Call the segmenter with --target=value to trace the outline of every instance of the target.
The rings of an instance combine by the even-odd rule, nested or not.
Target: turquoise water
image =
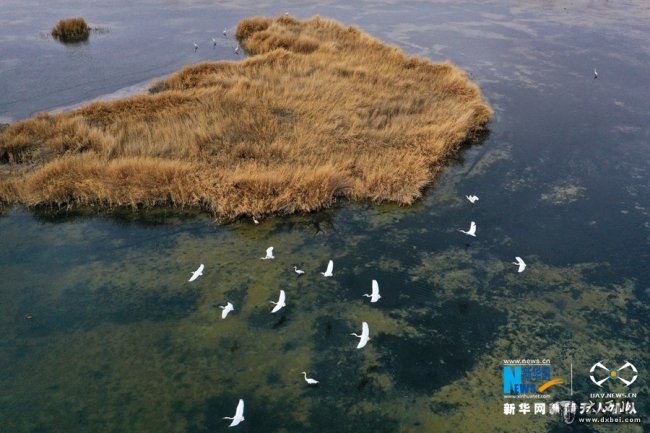
[[[484,140],[464,149],[418,203],[411,207],[344,203],[318,213],[217,226],[206,216],[165,211],[78,215],[9,208],[0,217],[0,432],[209,432],[226,430],[239,398],[246,400],[245,421],[236,429],[255,432],[473,432],[606,431],[641,432],[649,427],[648,370],[650,277],[647,265],[650,239],[648,170],[650,91],[647,76],[650,12],[643,3],[579,2],[563,5],[530,6],[527,2],[366,4],[362,7],[340,3],[277,4],[158,2],[108,8],[91,1],[80,10],[64,0],[46,3],[12,3],[0,20],[0,48],[5,55],[0,68],[0,115],[13,121],[37,112],[123,91],[200,59],[233,57],[225,38],[214,51],[209,40],[247,15],[291,13],[303,19],[317,13],[352,24],[408,52],[438,60],[449,59],[470,72],[497,113]],[[639,377],[628,389],[611,380],[605,390],[637,392],[636,409],[643,423],[620,425],[564,423],[551,416],[503,415],[503,359],[551,359],[553,375],[566,381],[549,389],[552,399],[585,402],[599,389],[589,380],[589,370],[598,360],[611,367],[633,362]],[[65,47],[43,35],[57,15],[81,15],[111,31],[92,35],[88,45]],[[371,340],[362,351],[355,348],[362,321],[369,322]],[[361,295],[370,292],[372,279],[379,281],[382,299],[374,305]],[[287,307],[275,316],[269,313],[281,289],[287,293]],[[476,240],[460,233],[473,219],[478,225]],[[200,263],[205,264],[204,275],[191,284],[187,280]],[[333,258],[335,276],[326,280],[319,274]],[[513,257],[522,256],[529,267],[518,275]],[[220,305],[232,302],[236,309],[222,321]],[[306,387],[301,371],[321,381],[318,387]],[[274,246],[275,260],[259,261],[268,246]],[[476,193],[481,199],[472,206],[463,195]],[[293,271],[294,264],[307,272],[299,278]]]

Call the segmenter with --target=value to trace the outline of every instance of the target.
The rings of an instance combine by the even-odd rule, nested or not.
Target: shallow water
[[[237,429],[258,432],[437,432],[642,431],[649,428],[648,365],[650,296],[649,143],[650,82],[646,78],[650,55],[650,11],[644,3],[595,1],[557,2],[405,3],[269,3],[264,4],[155,1],[108,7],[100,2],[10,2],[0,16],[0,118],[10,120],[112,94],[129,92],[184,65],[206,59],[234,59],[233,42],[220,34],[245,16],[288,13],[303,18],[318,14],[352,24],[413,54],[451,61],[469,71],[497,112],[484,142],[466,149],[417,204],[408,208],[347,203],[315,214],[217,226],[204,216],[121,211],[112,215],[64,216],[15,208],[4,210],[0,220],[0,432],[201,432],[226,430],[239,398],[246,400],[245,421]],[[554,375],[567,383],[548,389],[553,400],[589,401],[589,393],[621,390],[637,393],[636,408],[643,424],[565,424],[550,416],[503,415],[502,359],[550,358]],[[45,35],[53,17],[79,15],[108,31],[92,34],[88,44],[64,47]],[[625,390],[611,381],[601,390],[589,380],[589,368],[599,360],[609,367],[631,361],[638,369],[639,379]],[[363,351],[355,348],[362,321],[370,323],[371,340]],[[383,299],[372,305],[361,295],[370,291],[371,279],[378,279]],[[287,292],[287,307],[276,315],[269,314],[281,288]],[[473,220],[479,225],[476,240],[457,232]],[[204,275],[192,284],[186,281],[200,262],[206,264]],[[524,258],[529,266],[521,275],[511,263],[516,255]],[[304,370],[322,382],[309,389],[299,373]],[[333,279],[320,276],[330,257],[335,263]],[[236,309],[223,321],[219,307],[229,300]],[[275,261],[258,260],[269,245],[275,246]],[[481,197],[473,206],[462,197],[471,192]],[[299,278],[292,271],[294,264],[308,272]]]

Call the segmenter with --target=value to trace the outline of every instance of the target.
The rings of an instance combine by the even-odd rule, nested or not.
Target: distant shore
[[[0,202],[70,208],[91,206],[108,208],[128,206],[140,208],[163,206],[200,209],[211,213],[218,220],[228,220],[246,215],[258,216],[313,211],[343,199],[409,204],[418,198],[462,142],[483,130],[493,112],[482,99],[479,89],[463,71],[448,63],[438,64],[404,54],[398,47],[386,45],[355,28],[317,17],[303,22],[283,15],[274,19],[257,17],[240,21],[236,34],[240,46],[251,56],[237,62],[227,61],[190,66],[152,85],[149,94],[89,103],[74,110],[55,114],[43,113],[0,130]]]

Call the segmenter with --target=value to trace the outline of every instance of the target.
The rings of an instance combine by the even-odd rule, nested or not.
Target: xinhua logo
[[[621,366],[615,369],[609,369],[600,361],[593,365],[590,370],[590,378],[593,383],[602,388],[603,383],[609,380],[619,380],[627,387],[634,383],[638,376],[638,372],[635,366],[631,363],[627,361]]]
[[[558,378],[551,379],[551,365],[503,365],[503,391],[505,395],[512,394],[530,394],[541,393],[550,387],[554,385],[563,383],[563,380]]]

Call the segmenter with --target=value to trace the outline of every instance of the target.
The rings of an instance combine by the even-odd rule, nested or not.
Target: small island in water
[[[160,206],[203,209],[222,222],[245,215],[263,215],[308,212],[331,205],[337,199],[384,201],[409,204],[418,198],[461,143],[483,129],[493,113],[465,72],[448,63],[436,63],[410,56],[351,27],[317,17],[303,22],[283,15],[275,19],[258,17],[241,20],[235,33],[242,48],[251,56],[239,61],[221,61],[190,66],[151,86],[149,93],[118,100],[91,103],[70,112],[41,115],[8,126],[0,135],[0,203],[71,208],[90,206],[109,208],[127,206],[142,208]]]
[[[51,34],[54,38],[66,43],[87,41],[90,33],[90,28],[82,17],[76,17],[78,18],[62,19],[51,29]]]

